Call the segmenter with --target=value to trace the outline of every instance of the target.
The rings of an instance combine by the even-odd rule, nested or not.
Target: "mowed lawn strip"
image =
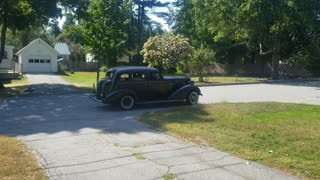
[[[199,82],[199,77],[197,76],[193,76],[192,75],[191,80],[195,82],[196,85],[208,85],[221,84],[240,83],[238,84],[245,83],[252,83],[265,82],[269,79],[267,78],[249,77],[244,77],[226,76],[217,76],[211,75],[213,76],[204,76],[203,79],[204,80],[203,82]]]
[[[78,87],[83,88],[93,88],[93,85],[94,83],[96,87],[96,72],[75,72],[72,74],[68,72],[67,71],[66,75],[62,75],[60,76],[68,82]],[[99,76],[100,78],[104,78],[105,74],[105,72],[100,72]]]
[[[0,98],[10,97],[18,95],[23,93],[28,87],[29,83],[28,84],[28,79],[25,77],[21,76],[20,79],[12,80],[6,80],[3,82],[5,87],[4,89],[0,89]]]
[[[271,103],[241,103],[237,104],[227,103],[216,104],[188,106],[157,112],[146,113],[137,118],[141,121],[175,135],[183,139],[212,146],[249,160],[256,161],[261,163],[301,177],[315,179],[320,179],[320,106],[295,104]]]
[[[0,135],[0,160],[1,164],[0,169],[0,179],[14,180],[27,179],[38,180],[42,180],[47,179],[44,171],[37,163],[35,158],[31,152],[29,152],[25,145],[21,142],[16,139],[16,138]]]
[[[208,76],[204,77],[204,82],[199,82],[197,76],[194,76],[190,78],[195,82],[196,85],[207,85],[235,83],[243,83],[262,82],[268,80],[267,78],[263,78],[245,77],[241,77],[221,76]],[[80,87],[81,88],[91,88],[93,87],[93,83],[96,83],[96,72],[76,72],[73,74],[67,72],[66,75],[61,75],[62,78],[76,86]],[[100,78],[104,78],[105,74],[105,72],[100,72]]]

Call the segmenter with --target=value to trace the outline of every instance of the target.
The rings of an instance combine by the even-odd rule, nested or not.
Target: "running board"
[[[174,102],[183,102],[186,100],[162,100],[158,101],[152,101],[140,102],[135,103],[137,104],[148,104],[159,103]]]

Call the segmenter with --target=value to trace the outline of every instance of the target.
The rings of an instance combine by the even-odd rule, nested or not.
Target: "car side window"
[[[129,80],[130,76],[129,74],[125,73],[126,74],[121,74],[120,77],[120,81],[122,81]]]
[[[136,72],[132,73],[132,80],[137,81],[145,79],[144,78],[144,74],[139,72]]]
[[[151,80],[160,80],[161,78],[161,74],[158,72],[151,72],[150,77]]]

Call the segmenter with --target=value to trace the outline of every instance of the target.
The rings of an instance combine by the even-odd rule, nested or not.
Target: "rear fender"
[[[202,95],[200,90],[197,86],[191,85],[188,85],[184,86],[180,88],[173,93],[172,94],[169,98],[169,100],[176,100],[185,99],[188,93],[192,92],[190,91],[195,91],[200,95]]]
[[[130,95],[134,97],[136,100],[137,98],[137,96],[135,92],[129,89],[125,89],[121,90],[115,91],[107,95],[107,97],[105,99],[106,101],[111,102],[118,102],[122,96],[126,95]]]

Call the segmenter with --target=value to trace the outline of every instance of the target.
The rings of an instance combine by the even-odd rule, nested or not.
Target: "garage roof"
[[[69,55],[71,54],[67,44],[62,42],[59,42],[54,45],[54,49],[58,51],[60,55]]]
[[[43,45],[52,51],[58,54],[60,53],[53,48],[40,38],[38,38],[34,40],[27,45],[23,48],[19,50],[16,54],[18,55],[20,54],[31,47],[33,45],[31,44],[39,43],[43,44]]]

